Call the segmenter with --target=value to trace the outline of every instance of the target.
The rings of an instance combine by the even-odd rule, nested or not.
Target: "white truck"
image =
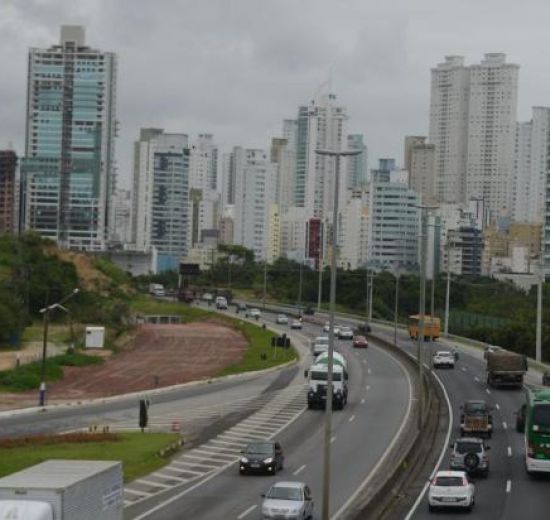
[[[154,283],[150,283],[149,286],[149,294],[159,297],[164,297],[165,295],[165,290],[163,285],[162,284]]]
[[[0,520],[123,520],[123,476],[121,463],[116,461],[49,460],[0,479]]]
[[[305,376],[308,377],[308,408],[313,409],[318,407],[322,408],[326,407],[327,391],[328,367],[328,352],[324,352],[318,356],[308,370],[305,371]],[[338,352],[333,352],[333,386],[332,405],[333,409],[343,409],[347,403],[348,391],[347,383],[348,379],[347,363],[344,357]]]

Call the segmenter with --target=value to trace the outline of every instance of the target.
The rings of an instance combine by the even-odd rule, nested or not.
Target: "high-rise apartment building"
[[[431,89],[429,142],[435,145],[436,194],[441,202],[466,202],[470,197],[483,198],[494,215],[510,216],[512,212],[511,195],[517,100],[518,65],[507,63],[505,55],[500,53],[488,53],[479,65],[465,66],[463,56],[449,56],[432,70]]]
[[[348,157],[345,158],[346,168],[346,189],[351,190],[365,188],[368,181],[368,162],[367,147],[364,141],[364,136],[361,134],[349,134],[347,137],[347,150],[358,150],[361,152],[357,155]]]
[[[295,166],[295,153],[293,147],[286,138],[273,138],[271,143],[270,158],[271,162],[275,165],[275,200],[279,207],[279,211],[285,211],[294,204],[294,192],[295,182],[294,178]]]
[[[158,251],[158,271],[177,269],[182,258],[186,256],[189,248],[189,161],[190,151],[187,135],[167,133],[160,129],[141,129],[140,138],[134,146],[133,211],[133,242],[138,250],[148,250],[153,247]]]
[[[113,209],[113,213],[111,237],[111,244],[122,245],[130,244],[132,239],[131,227],[132,221],[132,194],[130,190],[122,189],[117,189],[114,194],[112,203]]]
[[[116,58],[114,54],[93,49],[85,44],[84,28],[79,26],[62,26],[60,43],[46,49],[33,48],[29,51],[25,157],[22,166],[22,208],[23,228],[35,230],[43,236],[53,239],[65,247],[93,250],[104,250],[111,229],[112,211],[112,196],[116,186],[115,150],[116,122]]]
[[[513,220],[517,222],[542,223],[544,219],[546,192],[546,177],[550,169],[549,163],[550,159],[550,107],[533,107],[531,121],[517,123],[516,127],[514,157],[514,173],[511,191],[512,201],[512,212]]]
[[[421,196],[423,203],[429,204],[433,204],[436,200],[435,169],[435,145],[426,143],[426,137],[413,136],[415,137],[406,136],[405,141],[405,168],[409,173],[409,187],[414,191]]]
[[[18,230],[16,228],[17,215],[16,204],[16,172],[18,159],[16,153],[11,150],[0,150],[0,234],[7,233],[13,233]]]
[[[366,191],[356,190],[346,204],[342,212],[342,217],[341,236],[339,242],[341,245],[338,258],[338,264],[345,269],[357,269],[364,266],[367,262],[368,248],[368,194]]]
[[[269,210],[274,201],[274,186],[275,170],[267,151],[258,149],[244,149],[236,146],[233,151],[234,177],[235,188],[234,193],[235,198],[233,243],[244,246],[253,251],[255,256],[256,260],[266,260],[268,249]]]

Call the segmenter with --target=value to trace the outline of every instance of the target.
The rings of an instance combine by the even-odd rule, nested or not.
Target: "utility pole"
[[[396,277],[395,284],[395,295],[394,318],[394,346],[398,347],[397,346],[397,336],[398,314],[399,291],[399,273],[397,270],[395,276]]]
[[[322,303],[322,287],[323,277],[324,243],[324,224],[325,223],[321,222],[320,227],[320,242],[318,258],[318,295],[317,310],[320,311]]]
[[[535,357],[536,361],[540,363],[542,360],[542,300],[543,294],[544,270],[542,251],[539,260],[539,273],[537,284],[537,311],[536,334],[536,353]]]
[[[431,311],[430,316],[433,317],[435,316],[435,271],[436,270],[432,269],[431,288]]]
[[[262,309],[265,314],[266,291],[267,293],[267,261],[264,262],[263,283],[263,299],[262,301],[263,307]]]
[[[332,421],[333,370],[335,307],[336,293],[337,257],[337,235],[340,168],[340,156],[347,156],[356,155],[361,152],[359,150],[345,151],[316,150],[316,153],[323,156],[330,156],[335,157],[335,184],[333,204],[332,239],[332,244],[330,277],[329,326],[330,324],[328,353],[327,376],[327,383],[324,438],[323,480],[322,489],[322,504],[321,519],[326,520],[330,519],[331,449]]]
[[[447,258],[447,267],[446,286],[445,307],[444,330],[444,337],[448,337],[449,314],[450,302],[450,287],[451,283],[450,268],[450,257],[448,251]],[[449,252],[449,247],[448,250]]]
[[[302,294],[303,274],[303,259],[301,259],[299,269],[299,284],[298,303],[298,307],[300,315],[302,314]]]
[[[368,313],[368,322],[370,323],[372,322],[373,300],[373,291],[374,273],[370,271],[369,276],[369,297],[368,302],[369,300]]]

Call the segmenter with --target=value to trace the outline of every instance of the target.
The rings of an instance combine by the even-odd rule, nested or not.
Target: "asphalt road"
[[[335,411],[332,437],[332,480],[331,511],[333,515],[340,509],[359,487],[377,464],[396,435],[407,413],[411,395],[408,379],[399,363],[384,351],[373,345],[367,350],[352,350],[351,341],[339,341],[337,348],[349,359],[350,377],[350,391],[348,405],[343,411]],[[299,480],[307,482],[312,489],[315,506],[314,519],[320,516],[321,502],[324,426],[324,411],[307,410],[280,435],[279,439],[285,450],[285,468],[275,476],[240,476],[236,465],[211,479],[187,489],[163,502],[158,500],[151,504],[143,503],[126,518],[165,520],[182,518],[205,519],[233,518],[240,520],[260,517],[261,496],[273,482],[284,480]],[[322,334],[319,326],[304,324],[303,334],[312,338]]]
[[[454,370],[440,369],[435,371],[447,390],[453,411],[453,428],[450,441],[459,436],[460,406],[468,399],[485,399],[493,408],[494,434],[487,442],[491,449],[489,453],[490,463],[490,473],[488,478],[473,477],[476,488],[476,505],[468,517],[486,520],[515,520],[523,518],[531,520],[545,520],[550,518],[549,504],[550,478],[546,477],[531,478],[526,474],[524,463],[524,436],[515,430],[515,412],[525,400],[524,390],[488,388],[485,382],[485,365],[480,352],[453,344],[459,348],[460,356]],[[450,510],[429,513],[427,500],[425,496],[412,517],[418,519],[453,518],[463,518],[463,512]],[[408,352],[415,353],[415,346],[404,332],[399,332],[398,341]],[[442,340],[432,345],[426,344],[428,356],[432,349],[446,349],[450,344]],[[447,449],[440,469],[448,469],[450,450]],[[393,340],[393,333],[384,328],[375,331]]]

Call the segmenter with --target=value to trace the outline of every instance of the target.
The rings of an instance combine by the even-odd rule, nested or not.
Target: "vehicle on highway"
[[[330,323],[328,322],[326,322],[323,328],[323,332],[328,333],[330,332]],[[338,325],[335,325],[334,328],[334,335],[337,336],[338,336],[340,330]]]
[[[279,324],[288,324],[289,321],[287,316],[285,315],[287,314],[279,314],[276,319],[276,323]]]
[[[261,316],[261,312],[259,309],[255,308],[250,308],[252,309],[247,309],[245,315],[247,317],[255,318],[257,321]]]
[[[469,480],[465,471],[438,471],[435,477],[430,484],[428,494],[429,511],[432,512],[440,508],[463,508],[470,512],[475,503],[475,487]]]
[[[297,329],[299,330],[303,328],[303,326],[302,321],[298,319],[293,319],[290,325],[291,330],[292,329]]]
[[[338,334],[338,338],[344,340],[352,340],[353,338],[353,330],[349,327],[345,326],[343,326],[339,328]]]
[[[370,325],[366,322],[359,325],[355,328],[354,333],[356,335],[361,335],[365,336],[367,334],[371,333],[372,330]]]
[[[284,520],[296,520],[311,519],[313,514],[314,504],[312,497],[310,488],[304,483],[291,481],[282,481],[272,485],[268,492],[261,495],[264,499],[261,508],[261,518],[265,520],[279,519]]]
[[[282,470],[284,466],[284,455],[283,450],[279,442],[273,441],[265,441],[260,442],[254,442],[247,445],[241,452],[242,455],[239,464],[239,470],[240,474],[253,473],[262,473],[275,474],[278,470]]]
[[[455,363],[455,357],[452,352],[448,351],[437,351],[432,358],[432,366],[435,368],[442,368],[444,367],[454,369]]]
[[[219,296],[217,297],[216,298],[216,308],[219,310],[225,310],[228,308],[228,304],[227,299],[223,296]]]
[[[424,341],[436,341],[440,336],[440,319],[437,317],[433,317],[429,315],[424,315]],[[416,340],[418,337],[420,329],[420,315],[409,316],[409,322],[408,331],[411,339]]]
[[[492,408],[483,400],[470,400],[461,406],[460,427],[461,436],[471,435],[477,437],[485,437],[490,438],[492,435],[493,427]]]
[[[304,315],[314,315],[315,313],[314,307],[308,306],[304,309]]]
[[[203,293],[201,297],[202,300],[208,303],[210,303],[214,301],[214,297],[213,294],[206,292],[208,293]]]
[[[243,312],[247,313],[246,312],[248,308],[246,304],[244,303],[237,303],[236,306],[236,313]]]
[[[451,444],[450,469],[455,470],[463,470],[470,474],[479,474],[486,478],[489,473],[489,463],[488,450],[491,448],[485,444],[484,440],[474,437],[458,438]]]
[[[149,294],[150,294],[157,297],[163,297],[166,295],[164,286],[162,284],[154,283],[150,283],[149,286]]]
[[[365,336],[361,335],[358,335],[353,338],[353,347],[356,348],[367,348],[368,346],[368,341]]]
[[[519,433],[524,433],[525,431],[525,426],[527,410],[527,404],[523,404],[518,410],[519,411],[515,412],[516,418],[516,431]]]
[[[510,387],[522,388],[524,376],[528,368],[526,356],[502,349],[492,351],[488,351],[486,357],[486,377],[487,385],[493,387],[507,386]]]
[[[545,386],[550,386],[550,371],[545,371],[542,377],[542,385]]]
[[[545,389],[528,392],[527,399],[525,417],[525,447],[526,469],[529,474],[542,473],[550,473],[550,390]]]
[[[328,351],[329,342],[329,338],[326,336],[320,336],[313,339],[312,350],[313,357],[317,357],[318,355]]]
[[[307,397],[309,409],[320,408],[326,408],[327,392],[328,364],[328,351],[317,357],[309,369],[304,371],[304,375],[308,378],[308,392]],[[348,391],[348,380],[347,363],[344,357],[338,352],[333,352],[333,383],[332,408],[342,410],[347,403]]]
[[[486,345],[484,349],[484,353],[483,355],[484,359],[487,359],[488,354],[492,352],[500,351],[504,350],[503,348],[495,345]]]

